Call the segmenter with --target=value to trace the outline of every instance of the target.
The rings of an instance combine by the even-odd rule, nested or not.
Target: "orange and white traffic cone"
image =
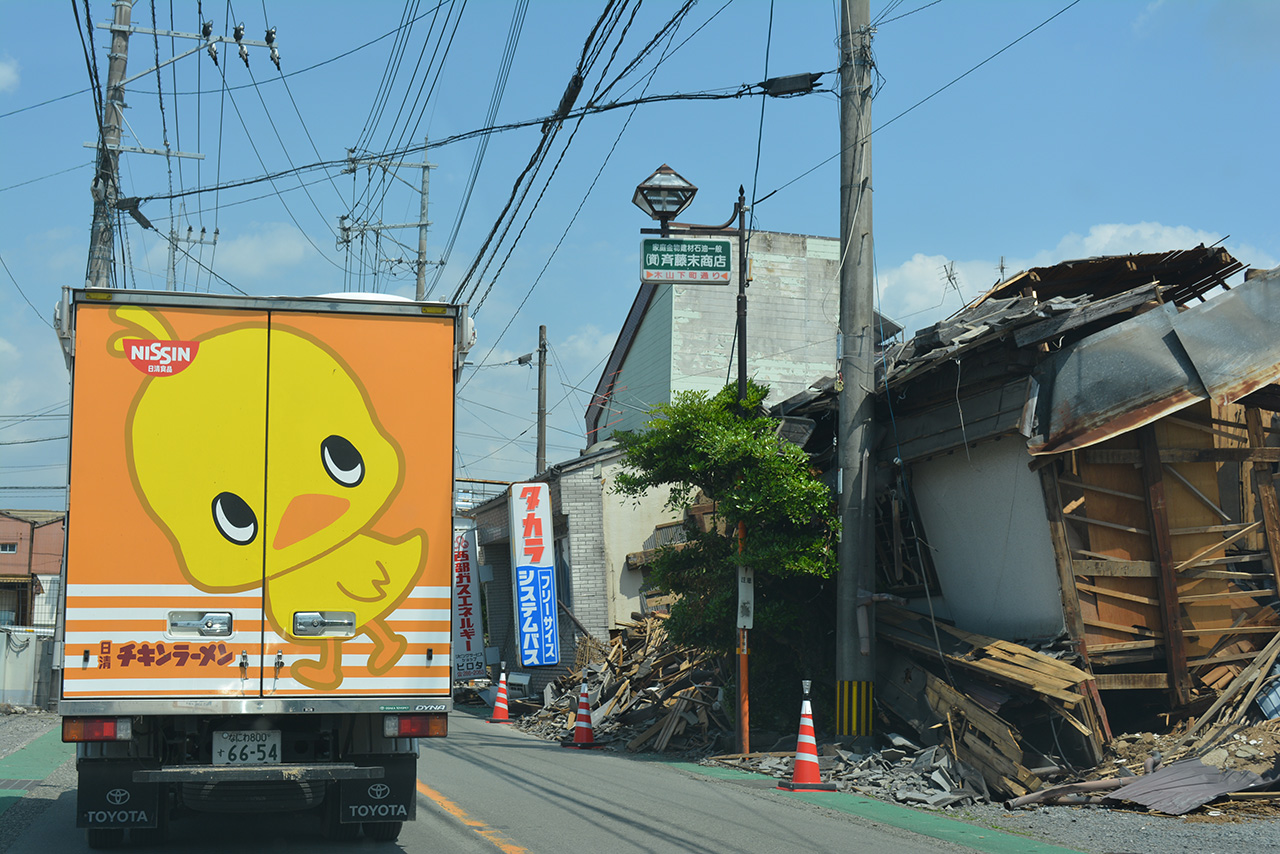
[[[822,782],[818,762],[815,733],[810,702],[808,698],[810,682],[803,679],[804,694],[796,753],[791,782],[779,782],[778,789],[801,792],[836,791],[836,784]]]
[[[565,741],[561,743],[563,747],[575,749],[589,749],[603,747],[605,743],[594,739],[588,696],[588,687],[585,680],[582,685],[574,728],[574,735],[572,741]]]
[[[509,716],[507,696],[507,673],[503,671],[500,678],[499,689],[494,704],[493,715],[487,721],[491,723],[508,724],[514,723]]]

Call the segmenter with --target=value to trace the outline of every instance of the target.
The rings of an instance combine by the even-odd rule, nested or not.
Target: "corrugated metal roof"
[[[1027,444],[1035,456],[1083,448],[1152,422],[1209,397],[1228,404],[1280,378],[1280,345],[1273,331],[1280,326],[1280,271],[1253,279],[1202,304],[1179,311],[1171,303],[1125,321],[1062,349],[1036,370],[1041,385],[1037,433]]]

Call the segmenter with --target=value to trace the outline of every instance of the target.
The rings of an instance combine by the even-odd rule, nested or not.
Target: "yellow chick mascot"
[[[291,642],[319,648],[316,660],[295,660],[289,671],[296,681],[320,690],[334,690],[343,682],[341,644],[360,633],[373,642],[367,670],[374,675],[386,674],[404,653],[408,642],[383,621],[407,597],[426,566],[427,534],[419,528],[395,539],[371,531],[400,490],[404,474],[404,453],[380,424],[364,387],[338,354],[309,334],[274,321],[233,324],[196,338],[198,355],[179,374],[145,380],[131,406],[125,433],[129,465],[137,495],[172,544],[183,574],[197,588],[210,592],[236,592],[263,586],[265,615],[275,632]],[[131,306],[116,311],[122,330],[108,345],[118,351],[129,338],[178,339],[163,317]],[[301,637],[293,634],[295,612],[336,612],[354,614],[354,627],[342,637]]]

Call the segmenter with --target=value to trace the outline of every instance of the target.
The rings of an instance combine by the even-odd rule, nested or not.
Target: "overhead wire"
[[[505,93],[528,6],[528,0],[518,0],[513,8],[505,46],[495,79],[485,120],[485,125],[492,125],[496,120],[499,107]],[[488,146],[489,135],[480,138],[452,225],[428,292],[433,293],[441,278],[455,245],[468,209]]]
[[[867,134],[868,138],[902,118],[990,62],[1054,20],[1081,2],[1081,0],[1073,0],[1064,7],[1025,33],[1004,46],[956,77],[885,122],[871,129]],[[841,156],[844,148],[771,191],[762,197],[752,200],[752,206],[762,203],[774,195],[799,181],[833,160]],[[861,143],[862,139],[858,138],[845,147],[851,147]]]
[[[558,240],[519,304],[494,342],[485,358],[496,348],[542,279],[581,211],[626,131],[638,105],[638,102],[628,116],[594,177]],[[642,91],[642,98],[661,64],[670,54],[664,49],[663,55],[643,79],[645,87]],[[668,34],[668,48],[678,29],[679,20],[676,27],[670,27],[670,21],[660,31]],[[682,20],[691,7],[687,4],[672,17]],[[464,389],[470,378],[463,383]]]
[[[390,140],[399,124],[419,69],[431,42],[440,6],[436,7],[427,34],[422,43],[418,58],[412,71],[398,110],[387,133],[387,141],[382,147],[383,151],[391,149]],[[376,114],[366,136],[362,134],[353,150],[370,153],[366,143],[371,142],[391,94],[394,83],[394,77],[398,75],[400,62],[403,56],[403,45],[395,64],[395,71],[382,96],[382,102],[378,107]],[[354,201],[348,215],[354,217],[368,213],[376,204],[367,203],[362,193],[361,198]],[[449,13],[439,35],[436,36],[437,48],[442,38],[454,5],[451,0]],[[381,189],[385,175],[380,175],[379,189]],[[356,205],[364,204],[359,215],[356,210]],[[427,71],[429,77],[430,65]],[[366,187],[366,194],[370,190]]]
[[[561,100],[561,106],[543,125],[543,131],[529,160],[514,182],[511,193],[466,272],[455,289],[451,302],[470,302],[478,290],[489,267],[529,193],[564,120],[560,112],[572,106],[589,70],[586,64],[593,40],[608,16],[614,12],[614,3],[610,0],[587,36],[575,71]],[[465,300],[461,299],[469,284],[471,289]],[[493,242],[496,236],[499,242]]]
[[[38,311],[16,279],[8,267],[2,256],[0,256],[0,264],[4,269],[7,276],[24,301],[37,315],[44,324],[52,329],[52,324]]]
[[[354,146],[357,150],[363,147],[367,132],[371,134],[390,95],[392,84],[396,75],[412,30],[412,25],[406,26],[406,21],[415,20],[410,10],[417,7],[417,0],[406,0],[401,18],[401,25],[396,31],[396,38],[388,55],[382,76],[372,98],[370,109]]]

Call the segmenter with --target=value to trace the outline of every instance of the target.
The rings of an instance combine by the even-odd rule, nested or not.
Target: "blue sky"
[[[949,313],[996,281],[1002,257],[1008,272],[1076,257],[1181,248],[1219,241],[1249,266],[1280,265],[1275,93],[1280,90],[1279,4],[1258,0],[1079,0],[872,2],[879,87],[872,109],[875,253],[879,308],[913,330]],[[583,446],[584,408],[636,290],[640,229],[651,224],[629,202],[635,186],[664,161],[701,188],[683,220],[712,223],[728,219],[740,183],[754,199],[755,228],[831,236],[838,232],[838,102],[828,91],[760,104],[759,97],[663,101],[567,121],[476,296],[479,342],[459,395],[458,474],[474,478],[516,480],[534,471],[535,370],[507,362],[536,348],[538,325],[546,324],[552,349],[549,460],[571,459]],[[123,193],[145,197],[239,181],[345,156],[352,146],[376,153],[484,129],[513,22],[521,21],[495,124],[541,119],[555,110],[604,2],[532,2],[521,20],[515,2],[306,2],[202,3],[216,33],[241,20],[250,39],[276,27],[284,82],[262,49],[251,49],[249,70],[224,44],[216,68],[203,51],[163,69],[128,86],[125,144],[203,153],[203,162],[129,153],[122,157]],[[66,451],[66,429],[67,374],[48,320],[62,286],[82,286],[92,209],[88,188],[96,117],[73,3],[8,4],[0,51],[0,276],[0,507],[61,507],[62,493],[26,489],[63,482]],[[391,223],[415,220],[419,198],[411,187],[334,167],[187,197],[180,232],[219,229],[219,246],[188,248],[220,277],[251,294],[316,294],[355,288],[413,294],[410,265],[385,262],[416,252],[416,232],[398,233],[407,247],[355,243],[350,253],[334,249],[337,217],[355,210]],[[828,1],[703,0],[599,102],[678,93],[732,93],[767,76],[835,70],[838,6]],[[539,124],[491,134],[468,207],[434,296],[448,298],[462,280],[542,136]],[[432,147],[429,259],[441,259],[461,208],[479,141],[473,138]],[[578,101],[583,105],[607,66],[612,81],[681,7],[651,0],[608,40]],[[129,286],[164,288],[168,243],[129,222],[126,249]],[[170,39],[131,37],[130,76],[174,55]],[[155,8],[158,29],[197,30],[197,4],[176,0]],[[228,293],[231,287],[179,256],[178,287]],[[142,204],[143,213],[165,232],[180,203],[157,198]],[[384,83],[391,59],[405,12],[415,18],[396,76]],[[96,60],[105,80],[107,32],[95,30]],[[150,28],[153,7],[138,0],[133,23]],[[107,22],[111,4],[92,0],[92,20]],[[947,284],[942,270],[953,263],[958,287]]]

